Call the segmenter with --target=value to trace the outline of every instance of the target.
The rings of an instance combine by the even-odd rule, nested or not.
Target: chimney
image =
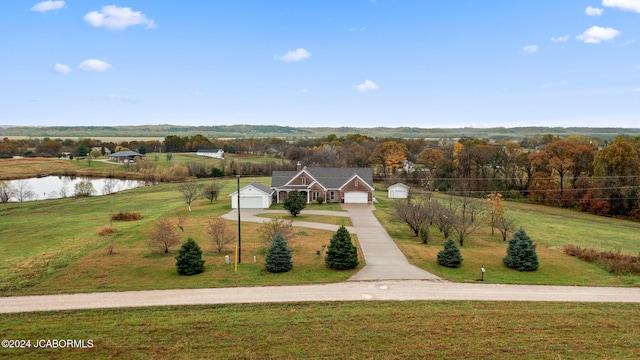
[[[299,171],[302,169],[302,166],[299,160],[296,165],[296,170]]]

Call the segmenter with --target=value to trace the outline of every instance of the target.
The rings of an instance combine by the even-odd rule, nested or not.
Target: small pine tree
[[[284,209],[288,210],[291,215],[295,217],[303,210],[306,205],[306,198],[301,192],[297,191],[291,191],[287,196],[283,204]]]
[[[539,268],[539,264],[536,251],[536,246],[522,228],[515,233],[513,237],[509,242],[506,255],[502,260],[507,267],[521,271],[533,271]]]
[[[176,257],[176,266],[179,275],[193,275],[201,273],[204,271],[204,266],[205,260],[202,259],[202,250],[192,238],[189,238],[180,248]]]
[[[437,260],[440,265],[452,268],[460,267],[463,260],[459,249],[453,240],[448,239],[444,243],[444,247],[437,255]]]
[[[356,246],[352,243],[350,234],[344,226],[341,226],[332,237],[326,253],[325,263],[328,268],[339,270],[347,270],[355,268],[358,264],[358,255]]]
[[[292,261],[291,252],[287,245],[286,241],[282,235],[278,233],[274,237],[272,243],[267,252],[265,260],[265,265],[268,272],[277,273],[287,272],[291,270],[293,266]]]

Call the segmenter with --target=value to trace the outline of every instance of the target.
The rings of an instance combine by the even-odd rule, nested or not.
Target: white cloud
[[[523,49],[524,52],[532,54],[532,53],[536,53],[538,50],[538,45],[527,45],[529,46],[524,46]]]
[[[561,42],[565,42],[569,40],[570,36],[568,33],[567,35],[555,37],[551,37],[551,41],[556,43]]]
[[[105,96],[104,100],[109,101],[118,101],[130,103],[136,102],[132,99],[124,96],[111,94],[106,96]]]
[[[65,5],[65,1],[54,1],[48,0],[50,1],[44,1],[37,3],[29,10],[44,13],[48,11],[62,9]]]
[[[69,66],[63,64],[57,63],[56,63],[53,68],[54,71],[58,73],[67,73],[71,72],[71,70]]]
[[[634,11],[640,13],[640,0],[603,0],[601,5],[608,7],[620,8],[620,9],[628,11]]]
[[[589,6],[585,9],[585,14],[591,16],[599,16],[603,13],[603,9],[599,8],[596,8]]]
[[[120,7],[112,5],[105,6],[99,11],[93,11],[88,13],[84,16],[84,20],[94,27],[104,27],[110,29],[122,30],[130,26],[141,25],[146,25],[147,28],[155,28],[156,26],[153,20],[149,19],[146,15],[139,11],[134,11],[130,8],[126,7]]]
[[[586,43],[597,44],[603,41],[611,40],[621,34],[618,30],[609,27],[605,28],[597,26],[593,26],[585,31],[583,34],[576,36],[576,40],[577,39]]]
[[[364,92],[372,90],[375,90],[379,88],[379,86],[372,81],[368,80],[367,79],[364,83],[353,86],[353,88],[359,91]]]
[[[295,62],[307,59],[311,56],[310,52],[303,48],[298,48],[295,50],[289,51],[285,54],[280,56],[275,55],[275,59],[280,60],[287,63],[291,62]]]
[[[102,72],[108,70],[111,66],[112,65],[108,63],[100,60],[94,59],[90,59],[83,61],[79,66],[80,69],[86,71],[93,71]]]

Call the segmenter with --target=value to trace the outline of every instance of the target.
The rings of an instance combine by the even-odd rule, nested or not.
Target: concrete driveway
[[[311,214],[350,217],[353,226],[347,228],[349,232],[357,235],[366,264],[361,270],[349,279],[349,281],[394,280],[442,280],[442,279],[411,264],[400,250],[381,224],[373,214],[374,206],[369,204],[343,204],[342,206],[347,212],[315,210],[303,210],[303,214]],[[287,214],[287,211],[279,210],[244,209],[241,213],[241,221],[245,221],[263,223],[269,220],[255,215],[264,213]],[[293,220],[293,226],[306,227],[331,231],[335,231],[340,227],[337,225],[298,221]],[[222,216],[227,220],[237,221],[237,211],[235,210]]]

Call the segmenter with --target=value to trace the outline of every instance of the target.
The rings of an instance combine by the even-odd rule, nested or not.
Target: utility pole
[[[237,203],[238,225],[238,231],[237,252],[236,256],[237,260],[237,263],[241,263],[241,216],[240,212],[241,208],[240,203],[241,203],[240,194],[240,175],[237,175]]]

